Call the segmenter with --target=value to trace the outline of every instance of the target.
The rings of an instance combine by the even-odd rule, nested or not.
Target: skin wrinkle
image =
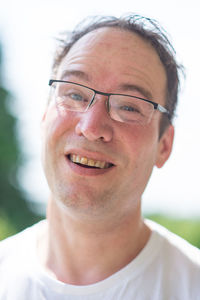
[[[137,77],[138,79],[138,81],[142,81],[143,85],[144,86],[140,89],[143,89],[149,98],[154,101],[154,98],[157,99],[157,97],[155,98],[156,97],[152,97],[153,93],[151,86],[153,86],[151,80],[148,80],[144,78],[145,76],[145,71],[143,74],[135,68],[130,75],[127,73],[123,74],[126,76],[126,83],[123,85],[129,85],[129,81],[131,86],[131,84],[133,76]],[[122,84],[121,84],[114,90],[111,88],[112,84],[111,82],[110,87],[108,83],[107,82],[108,87],[109,88],[102,90],[102,86],[105,87],[105,85],[99,86],[99,88],[95,88],[96,89],[104,92],[113,93],[121,92],[122,90]],[[88,83],[92,82],[92,78],[91,74],[89,78],[86,77],[89,72],[83,72],[87,75],[84,77],[85,76],[81,76],[81,82],[76,82],[84,84],[86,80],[87,84]],[[109,78],[110,76],[109,72],[105,73],[104,71],[104,78]],[[88,62],[87,67],[87,69],[90,70],[90,67]],[[58,72],[58,78],[62,77]],[[113,79],[114,82],[115,80],[115,76],[112,75]],[[80,71],[81,69],[81,60],[80,63],[77,65],[80,65]],[[99,82],[98,77],[98,73],[97,76],[97,83]],[[140,87],[139,83],[134,85],[137,86],[137,85]],[[72,59],[70,63],[73,64],[73,60]],[[94,88],[92,85],[88,87]],[[79,76],[76,76],[76,78],[79,78]],[[76,65],[78,62],[79,61],[76,61]],[[97,66],[97,70],[99,67],[100,66]],[[116,79],[118,76],[119,75],[116,75]],[[69,80],[70,76],[69,78],[66,78]],[[124,91],[124,86],[123,89]]]
[[[127,95],[131,95],[130,91],[135,92],[139,92],[141,95],[141,97],[151,100],[152,100],[152,94],[148,91],[142,87],[129,83],[121,83],[118,88],[117,91],[113,92],[115,91],[111,92],[114,94],[120,94],[127,93]],[[90,78],[90,76],[82,71],[72,70],[67,70],[60,75],[60,80],[69,81],[80,84],[79,83],[81,82],[76,82],[78,77],[78,80],[88,81],[88,85],[92,80],[88,78]],[[86,87],[93,89],[93,87],[89,86]],[[75,78],[75,81],[72,79]]]

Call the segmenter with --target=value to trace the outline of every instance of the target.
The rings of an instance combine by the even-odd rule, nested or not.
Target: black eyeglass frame
[[[107,103],[109,103],[109,97],[111,96],[113,95],[126,96],[138,99],[152,104],[154,108],[154,110],[156,110],[160,111],[160,112],[165,114],[168,118],[170,121],[170,113],[166,108],[159,104],[150,100],[144,98],[131,95],[118,93],[107,93],[99,91],[89,87],[75,82],[60,80],[50,79],[49,82],[49,86],[53,86],[51,85],[55,82],[68,83],[77,85],[88,89],[94,92],[94,95],[89,104],[88,107],[89,108],[92,104],[94,101],[96,93],[97,94],[101,95],[106,96],[108,97],[108,99]],[[108,106],[109,109],[109,104]]]

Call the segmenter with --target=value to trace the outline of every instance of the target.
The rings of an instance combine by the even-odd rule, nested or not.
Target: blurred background
[[[51,72],[52,59],[56,44],[56,38],[60,32],[73,29],[75,25],[87,16],[101,14],[120,16],[126,13],[133,12],[156,19],[166,30],[177,53],[177,60],[185,66],[186,79],[182,81],[178,107],[175,122],[176,132],[173,153],[166,165],[161,169],[155,169],[147,188],[143,197],[143,214],[157,221],[185,238],[200,248],[200,170],[200,117],[199,75],[200,63],[199,59],[200,47],[200,36],[199,32],[200,24],[199,13],[200,9],[198,1],[170,0],[164,2],[157,0],[146,0],[134,1],[124,0],[119,2],[103,0],[97,2],[89,0],[79,1],[57,0],[17,0],[0,0],[0,240],[32,224],[45,216],[45,209],[48,197],[48,191],[40,161],[40,123],[44,110],[49,88],[48,83]]]

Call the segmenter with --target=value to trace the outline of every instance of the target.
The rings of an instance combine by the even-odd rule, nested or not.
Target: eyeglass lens
[[[149,122],[151,118],[154,111],[154,107],[151,103],[138,99],[133,96],[119,95],[109,95],[109,113],[112,119],[122,122],[136,122],[141,124],[145,124]],[[58,105],[67,110],[83,112],[86,111],[89,105],[95,94],[95,92],[89,88],[77,85],[72,83],[54,82],[53,85],[55,89],[55,96],[57,104]]]

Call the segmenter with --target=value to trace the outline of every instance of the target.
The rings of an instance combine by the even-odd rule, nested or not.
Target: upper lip
[[[75,148],[74,149],[70,149],[65,152],[65,155],[73,154],[78,155],[82,157],[85,157],[93,160],[106,162],[110,164],[116,165],[112,158],[111,158],[104,154],[97,151],[92,151],[83,149]]]

